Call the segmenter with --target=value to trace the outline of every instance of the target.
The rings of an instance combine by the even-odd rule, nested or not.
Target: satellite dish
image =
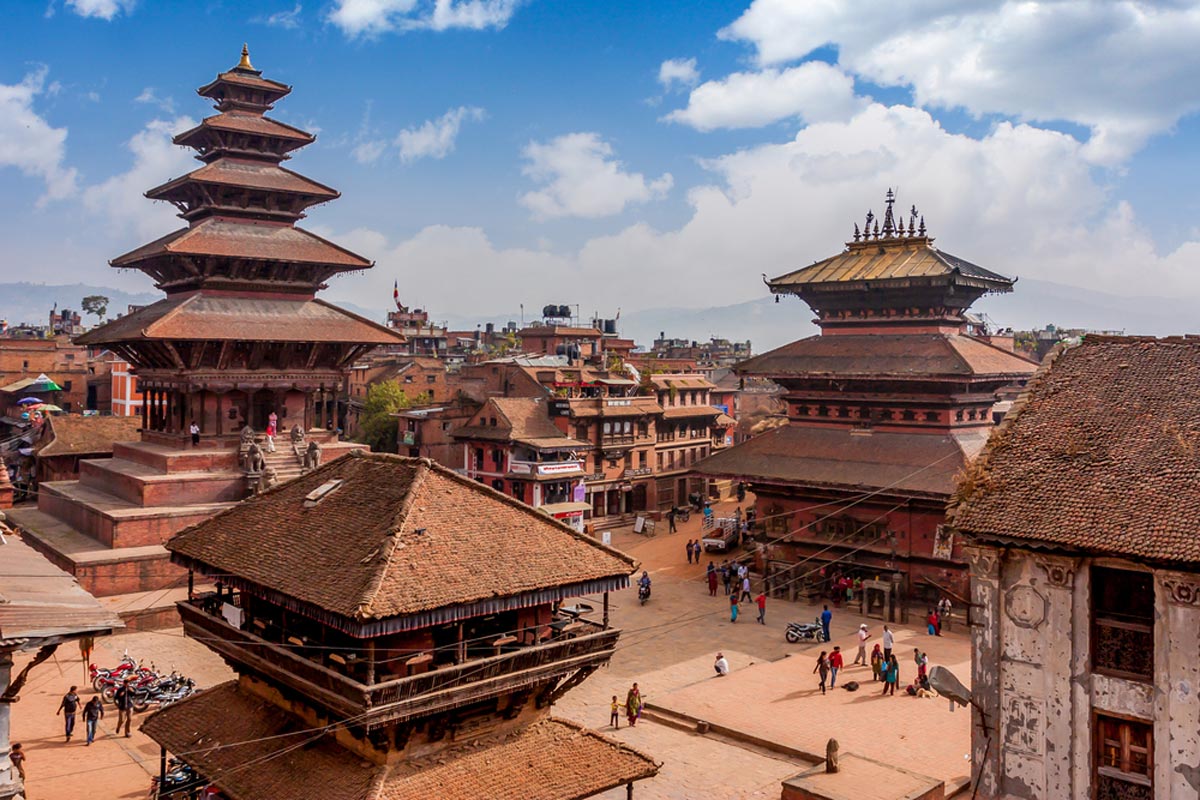
[[[932,668],[928,675],[928,681],[931,687],[941,695],[963,706],[971,704],[971,693],[949,669],[939,665]]]

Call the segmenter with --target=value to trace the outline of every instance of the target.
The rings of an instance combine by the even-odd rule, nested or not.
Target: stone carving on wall
[[[1182,573],[1162,573],[1159,578],[1169,602],[1176,605],[1200,607],[1200,576]]]
[[[1077,566],[1077,559],[1040,556],[1033,559],[1036,564],[1045,572],[1047,583],[1052,586],[1070,589],[1073,585],[1074,576]]]
[[[962,550],[963,554],[969,561],[971,578],[983,578],[999,580],[1000,574],[999,551],[993,549],[973,546],[968,547],[964,546]]]
[[[1045,734],[1043,728],[1043,700],[1029,696],[1009,693],[1005,695],[1002,724],[1005,747],[1009,750],[1035,755],[1040,755]]]
[[[1006,614],[1015,625],[1025,628],[1037,628],[1043,623],[1047,615],[1048,605],[1047,598],[1040,593],[1033,587],[1027,584],[1019,584],[1008,591],[1005,596],[1004,606]]]

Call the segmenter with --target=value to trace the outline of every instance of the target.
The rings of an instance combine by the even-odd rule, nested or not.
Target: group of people
[[[123,725],[126,737],[130,737],[134,699],[133,693],[128,680],[119,685],[114,694],[114,703],[118,711],[118,719],[115,733],[120,733]],[[77,716],[80,712],[81,699],[77,692],[78,686],[71,686],[60,702],[55,714],[64,716],[64,730],[66,742],[70,742],[74,734]],[[82,714],[85,725],[86,745],[90,746],[95,739],[98,722],[105,717],[104,706],[98,694],[90,698],[82,708]]]
[[[943,597],[934,608],[929,608],[926,619],[927,629],[929,635],[940,636],[944,624],[949,627],[950,618],[952,606],[949,598]]]
[[[723,561],[719,568],[710,560],[707,567],[706,575],[710,596],[717,596],[718,583],[722,584],[730,605],[730,621],[735,624],[739,615],[741,602],[754,602],[758,609],[757,623],[765,625],[766,597],[765,592],[760,591],[757,596],[752,593],[748,566],[744,563]]]
[[[864,622],[857,632],[858,650],[852,666],[870,666],[873,682],[883,682],[882,695],[895,695],[900,679],[900,665],[894,651],[895,637],[888,625],[883,626],[882,641],[875,643],[869,658],[866,651],[867,642],[873,636]],[[812,672],[819,675],[819,687],[822,694],[835,687],[838,674],[845,666],[840,646],[834,646],[832,651],[821,651]],[[928,656],[918,648],[914,648],[914,661],[916,668],[916,678],[906,690],[907,694],[923,697],[937,697],[937,693],[930,685],[928,679]],[[822,624],[826,631],[832,615],[827,606],[822,615]]]
[[[690,565],[691,563],[700,564],[703,551],[703,546],[701,540],[697,539],[689,539],[686,545],[687,560]]]
[[[619,729],[620,710],[624,709],[629,727],[635,726],[644,708],[644,701],[637,682],[634,682],[628,691],[623,705],[618,702],[618,696],[613,694],[611,703],[610,724],[614,729]]]

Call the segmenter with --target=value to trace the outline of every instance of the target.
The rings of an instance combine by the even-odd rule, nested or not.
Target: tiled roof
[[[711,406],[683,406],[679,407],[669,407],[664,410],[663,417],[667,419],[672,419],[696,417],[711,417],[716,416],[722,413],[721,410]]]
[[[467,438],[519,442],[542,448],[588,447],[589,443],[577,440],[563,434],[553,423],[549,417],[545,398],[490,398],[476,414],[468,425],[455,432],[456,438]],[[483,424],[483,420],[496,417],[498,423],[495,427]]]
[[[588,328],[554,325],[556,326],[535,326],[523,328],[517,332],[517,336],[524,338],[529,337],[533,338],[555,336],[590,338],[598,338],[602,336],[602,332],[594,328]]]
[[[4,538],[0,546],[0,564],[4,565],[0,577],[0,640],[25,640],[40,644],[38,640],[73,637],[82,635],[106,633],[125,626],[116,615],[100,606],[96,599],[82,588],[75,578],[56,567],[0,523]]]
[[[771,280],[769,285],[773,291],[783,291],[816,284],[841,284],[936,277],[962,276],[994,285],[992,291],[1009,291],[1014,281],[957,257],[941,251],[924,239],[914,239],[885,244],[877,241],[850,245],[844,252]]]
[[[141,423],[140,417],[109,416],[80,416],[64,414],[50,417],[44,437],[49,434],[51,439],[37,451],[38,457],[46,457],[68,455],[93,455],[113,452],[113,443],[138,440]]]
[[[312,263],[363,269],[370,267],[372,262],[305,230],[287,225],[207,218],[113,259],[110,263],[115,267],[133,266],[146,259],[168,254],[226,256],[274,261]]]
[[[951,512],[954,525],[968,534],[1040,543],[1074,550],[1193,563],[1200,562],[1200,541],[1195,528],[1200,515],[1200,414],[1200,340],[1086,336],[1081,344],[1052,353],[988,442],[988,446],[959,487],[958,502]]]
[[[264,89],[272,93],[285,95],[291,91],[291,87],[278,81],[262,78],[254,74],[248,74],[238,70],[234,69],[219,74],[213,81],[197,90],[202,96],[206,96],[211,92],[221,83],[228,83],[247,87]]]
[[[953,334],[840,334],[813,336],[793,342],[742,362],[735,368],[741,375],[779,376],[826,375],[842,377],[891,377],[934,376],[957,377],[1002,375],[1017,378],[1032,374],[1038,366],[1014,353],[965,335]]]
[[[174,143],[185,146],[206,128],[247,133],[282,139],[289,139],[303,143],[311,143],[315,137],[309,133],[261,115],[233,110],[204,118],[201,124],[174,137]]]
[[[684,374],[653,374],[649,376],[649,380],[658,390],[667,390],[673,387],[679,389],[710,389],[715,388],[714,384],[702,375]]]
[[[325,612],[355,621],[378,620],[597,581],[623,581],[635,566],[634,560],[537,513],[534,509],[426,459],[355,452],[242,503],[178,534],[165,545],[178,557],[242,579]],[[306,502],[306,496],[334,480],[342,483],[317,503]]]
[[[148,716],[140,729],[170,752],[186,753],[188,762],[217,785],[232,800],[470,800],[581,800],[611,788],[655,775],[659,767],[648,755],[562,719],[544,718],[507,735],[467,742],[389,766],[373,765],[335,743],[332,734],[317,737],[285,712],[230,682],[195,694]]]
[[[731,448],[719,451],[698,463],[694,469],[701,474],[720,477],[738,477],[776,484],[861,489],[889,488],[901,493],[948,496],[954,489],[956,475],[983,446],[987,432],[978,431],[957,436],[889,432],[877,429],[870,433],[854,433],[847,429],[821,428],[790,424],[766,432]]]
[[[90,331],[75,340],[83,345],[151,339],[182,340],[226,340],[304,342],[339,342],[373,344],[394,344],[404,340],[398,333],[318,299],[299,299],[255,298],[199,292],[164,299]]]
[[[624,417],[634,417],[659,414],[663,413],[664,408],[651,398],[647,397],[629,398],[630,405],[609,405],[605,400],[577,399],[570,402],[571,413],[573,417],[599,417],[603,418]]]
[[[181,185],[188,183],[204,183],[235,186],[269,191],[308,195],[331,199],[340,196],[336,190],[274,164],[226,157],[218,159],[174,180],[149,190],[145,196],[155,199],[168,195]]]

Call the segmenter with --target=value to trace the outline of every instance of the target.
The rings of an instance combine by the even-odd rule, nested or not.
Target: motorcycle
[[[115,667],[111,669],[100,668],[93,664],[89,664],[89,673],[93,688],[97,692],[101,691],[103,685],[111,680],[119,680],[136,669],[138,665],[132,657],[125,651],[121,662]]]
[[[679,521],[686,522],[690,520],[691,508],[684,506],[686,507],[681,507],[675,508],[676,517]]]
[[[140,713],[155,705],[162,707],[186,698],[195,691],[195,682],[188,678],[174,674],[146,686],[135,688],[133,692],[133,710]]]
[[[166,799],[171,798],[183,799],[197,797],[205,785],[205,781],[191,766],[176,758],[171,758],[168,763],[168,769],[160,785],[160,780],[159,776],[152,777],[150,797]]]
[[[639,584],[638,598],[641,604],[644,605],[650,597],[651,591],[649,583]]]
[[[821,642],[825,640],[822,626],[818,617],[813,623],[804,623],[792,622],[788,623],[785,633],[785,639],[790,643],[794,644],[803,641]]]

